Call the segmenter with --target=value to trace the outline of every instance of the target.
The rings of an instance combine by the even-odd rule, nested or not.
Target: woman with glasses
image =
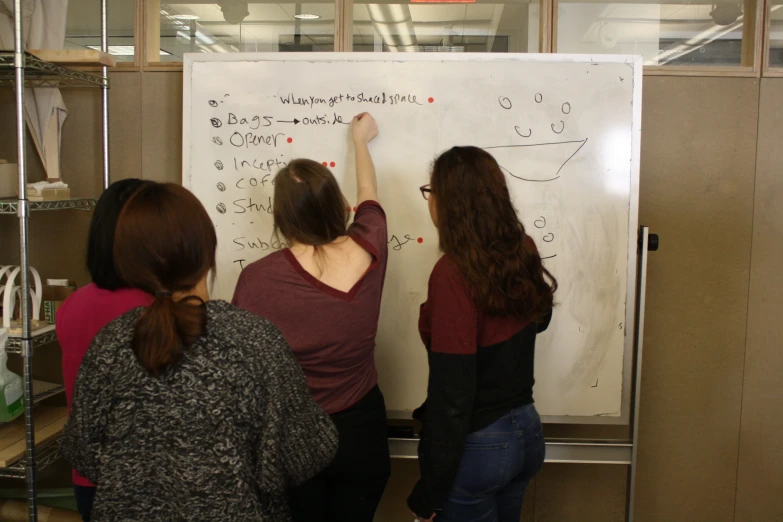
[[[434,164],[429,185],[420,187],[439,235],[439,244],[443,255],[432,271],[428,286],[428,297],[420,312],[419,331],[428,353],[430,370],[427,401],[413,415],[423,423],[419,451],[421,478],[408,499],[408,506],[419,520],[431,520],[435,515],[438,522],[519,522],[526,485],[543,464],[545,449],[540,419],[533,404],[533,366],[536,335],[547,328],[551,318],[556,281],[543,266],[535,245],[516,215],[502,171],[490,154],[476,147],[455,147],[441,155]]]
[[[350,208],[331,172],[319,163],[308,160],[294,160],[276,174],[274,186],[274,228],[291,245],[288,249],[270,255],[248,266],[241,274],[234,296],[234,304],[270,320],[280,329],[303,369],[314,398],[331,417],[339,431],[339,445],[336,459],[322,474],[288,493],[294,522],[371,522],[390,475],[390,464],[384,399],[378,387],[374,351],[387,259],[387,229],[385,213],[378,200],[376,177],[368,146],[379,132],[371,115],[364,113],[353,119],[352,130],[356,159],[357,205],[353,222],[349,227]]]

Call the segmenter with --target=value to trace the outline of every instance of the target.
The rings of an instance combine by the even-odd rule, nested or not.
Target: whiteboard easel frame
[[[543,423],[609,425],[628,425],[631,421],[633,376],[634,333],[636,328],[637,253],[639,224],[638,220],[643,62],[640,55],[599,55],[496,53],[374,53],[370,52],[354,53],[220,53],[216,54],[188,53],[184,54],[183,75],[183,108],[192,107],[192,83],[193,64],[207,62],[252,62],[297,61],[317,63],[324,62],[523,62],[625,64],[632,70],[633,83],[632,94],[632,147],[630,181],[625,326],[621,407],[619,416],[542,416]],[[190,140],[191,114],[189,110],[183,110],[183,186],[191,188]],[[387,411],[389,419],[412,419],[412,411]]]

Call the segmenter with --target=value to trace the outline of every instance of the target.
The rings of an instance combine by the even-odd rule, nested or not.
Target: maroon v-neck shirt
[[[348,230],[348,235],[374,258],[365,276],[346,294],[319,281],[303,269],[293,254],[287,249],[267,256],[247,266],[240,276],[233,299],[234,304],[272,321],[285,337],[304,371],[310,389],[315,399],[328,414],[336,413],[351,407],[368,393],[377,383],[377,374],[374,361],[375,342],[387,262],[387,229],[385,213],[377,202],[367,200],[358,207],[354,220]]]

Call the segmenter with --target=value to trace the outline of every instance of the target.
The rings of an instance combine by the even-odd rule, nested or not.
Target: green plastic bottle
[[[21,377],[7,369],[7,360],[6,343],[9,336],[7,329],[0,329],[0,422],[8,422],[13,420],[23,413],[24,409],[23,400],[23,385]]]

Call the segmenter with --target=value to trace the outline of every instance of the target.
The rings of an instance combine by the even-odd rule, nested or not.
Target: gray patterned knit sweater
[[[337,449],[337,433],[329,417],[313,401],[298,363],[280,333],[271,323],[222,301],[209,301],[207,305],[207,333],[186,353],[181,362],[156,379],[141,367],[130,347],[134,324],[143,309],[137,309],[112,322],[96,336],[79,370],[71,413],[62,444],[62,453],[78,472],[99,485],[92,520],[97,522],[150,521],[290,521],[285,492],[287,487],[297,485],[319,473],[330,463]]]

